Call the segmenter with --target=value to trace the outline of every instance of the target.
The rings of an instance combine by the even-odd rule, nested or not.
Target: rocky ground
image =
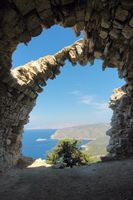
[[[0,200],[62,200],[133,200],[133,158],[129,158],[131,159],[120,161],[113,161],[102,163],[93,164],[89,166],[69,168],[63,169],[55,169],[49,166],[46,166],[41,163],[39,167],[39,160],[31,166],[29,168],[21,169],[14,169],[5,175],[0,174]]]

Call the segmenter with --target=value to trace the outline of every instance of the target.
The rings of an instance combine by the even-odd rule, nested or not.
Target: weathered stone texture
[[[23,66],[17,67],[16,69],[12,70],[10,74],[4,78],[0,84],[0,108],[1,106],[0,115],[0,159],[0,169],[13,166],[21,156],[20,147],[21,149],[21,142],[22,132],[24,125],[28,122],[29,114],[35,105],[36,99],[39,93],[43,91],[42,87],[46,86],[46,81],[49,79],[54,79],[60,72],[60,66],[64,65],[66,59],[70,60],[73,65],[74,65],[78,62],[83,65],[87,63],[88,59],[87,58],[87,48],[83,40],[80,40],[70,46],[66,47],[57,53],[53,56],[49,55],[41,58],[35,61],[33,61]]]
[[[33,0],[6,0],[0,3],[0,18],[1,22],[0,27],[0,101],[1,108],[0,113],[1,118],[0,125],[0,141],[1,145],[0,152],[1,159],[0,167],[13,165],[16,161],[20,154],[21,133],[24,125],[27,122],[28,116],[34,105],[39,92],[42,92],[42,87],[46,85],[46,81],[50,78],[53,79],[60,72],[59,68],[64,65],[65,59],[69,59],[74,66],[78,61],[81,65],[85,65],[88,61],[93,65],[95,57],[103,60],[103,70],[107,67],[118,67],[119,77],[125,79],[127,86],[124,94],[118,98],[120,92],[117,91],[117,95],[116,99],[111,98],[110,105],[114,112],[112,120],[112,128],[109,132],[111,138],[108,150],[112,156],[129,154],[133,151],[128,149],[130,149],[132,127],[127,128],[128,124],[132,121],[132,105],[133,83],[132,79],[133,75],[132,65],[133,49],[133,0],[109,0],[111,1],[103,0],[101,1],[91,0]],[[13,52],[21,41],[26,44],[34,37],[40,34],[43,28],[50,28],[53,24],[58,24],[64,27],[72,27],[76,34],[79,35],[82,30],[85,34],[85,40],[75,43],[72,47],[67,47],[53,56],[49,56],[41,58],[37,61],[31,62],[14,70],[10,70],[12,63],[11,57]],[[122,146],[126,143],[128,148]],[[126,105],[121,103],[126,101]],[[127,96],[128,101],[125,100]]]
[[[110,108],[114,111],[113,114],[111,125],[112,125],[111,129],[107,131],[107,135],[108,135],[111,137],[109,143],[109,144],[107,147],[108,152],[111,157],[125,157],[132,154],[133,152],[133,107],[133,103],[132,96],[126,91],[126,87],[128,86],[123,86],[125,87],[114,90],[113,95],[111,96],[109,104]]]

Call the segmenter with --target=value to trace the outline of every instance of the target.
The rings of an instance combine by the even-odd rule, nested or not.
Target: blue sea
[[[43,129],[39,129],[37,130],[24,130],[23,134],[22,145],[22,153],[23,155],[31,157],[35,159],[38,158],[46,159],[46,155],[47,151],[53,150],[52,149],[57,144],[58,140],[52,139],[51,140],[51,135],[55,133],[56,130],[54,129],[47,129],[41,130]],[[85,141],[82,141],[81,145],[88,143],[88,140],[83,140]]]

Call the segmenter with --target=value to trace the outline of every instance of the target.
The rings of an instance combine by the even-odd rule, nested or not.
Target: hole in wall
[[[45,152],[53,147],[57,142],[57,140],[51,140],[50,137],[57,129],[68,127],[88,125],[91,124],[109,124],[113,112],[106,106],[113,89],[121,86],[125,81],[118,79],[117,70],[107,68],[105,72],[102,72],[102,60],[96,60],[93,66],[88,65],[84,67],[82,67],[79,65],[72,67],[68,61],[62,69],[61,74],[54,80],[48,80],[44,92],[40,94],[37,100],[37,106],[35,107],[30,115],[30,123],[25,126],[25,130],[23,136],[23,140],[22,153],[27,156],[35,158],[42,157],[40,158],[45,158],[46,155]],[[15,66],[22,65],[32,60],[34,60],[48,54],[53,54],[68,45],[72,44],[75,40],[75,35],[71,29],[64,29],[58,26],[55,26],[50,29],[45,31],[37,38],[33,38],[26,48],[23,44],[19,45],[16,51],[13,56],[13,65]]]

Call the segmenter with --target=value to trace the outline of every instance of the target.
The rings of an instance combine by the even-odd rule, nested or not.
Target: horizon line
[[[54,128],[56,127],[52,128],[49,128],[51,127],[47,128],[44,127],[40,128],[42,127],[38,128],[24,128],[24,130],[51,130],[49,129],[54,130],[59,130],[68,128],[72,128],[82,126],[90,125],[103,124],[110,124],[110,122],[99,122],[95,123],[81,124],[72,126],[68,126],[60,128]]]

